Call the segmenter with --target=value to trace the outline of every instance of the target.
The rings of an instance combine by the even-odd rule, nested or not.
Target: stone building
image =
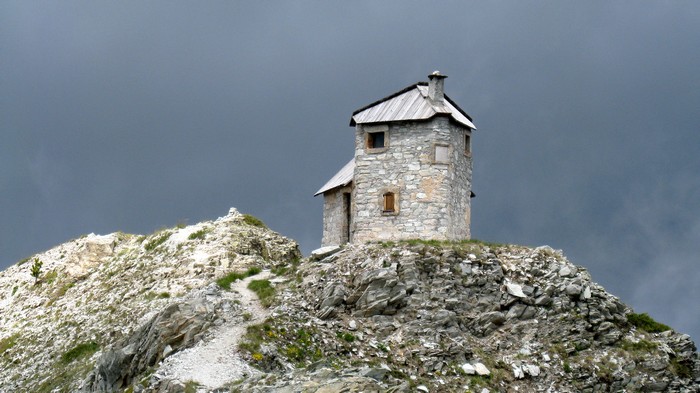
[[[322,246],[356,242],[413,239],[460,240],[470,238],[470,209],[472,164],[471,134],[475,127],[470,116],[443,93],[445,76],[436,71],[429,76],[429,82],[419,82],[353,112],[350,125],[355,127],[355,156],[314,195],[324,195]]]

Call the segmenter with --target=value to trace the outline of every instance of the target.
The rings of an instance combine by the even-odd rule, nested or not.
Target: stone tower
[[[324,228],[322,244],[327,245],[355,242],[413,239],[460,240],[470,238],[470,209],[472,164],[471,133],[475,128],[469,116],[444,94],[445,76],[436,71],[429,76],[429,82],[420,82],[353,112],[350,125],[355,127],[355,157],[315,194],[324,194]]]

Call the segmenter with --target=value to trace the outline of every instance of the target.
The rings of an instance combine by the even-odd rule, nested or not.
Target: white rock
[[[316,249],[312,251],[310,256],[312,259],[316,259],[318,260],[322,259],[339,251],[340,251],[341,247],[337,245],[329,245],[331,246],[327,246]]]
[[[348,324],[348,328],[353,331],[357,329],[357,324],[355,320],[350,320]]]
[[[542,354],[542,356],[544,360],[544,361],[548,362],[550,361],[550,357],[547,353],[543,353],[545,354]]]
[[[526,296],[523,292],[521,286],[517,284],[507,283],[505,283],[508,294],[521,298],[525,298]]]
[[[586,286],[584,290],[581,296],[582,296],[583,299],[590,299],[591,297],[591,292],[590,287]]]
[[[484,364],[480,363],[476,363],[475,365],[475,369],[478,375],[484,376],[486,375],[490,375],[490,371]]]
[[[475,258],[477,258],[475,254],[470,254],[469,253],[468,258],[473,261],[477,259]]]
[[[540,372],[540,368],[536,365],[524,365],[523,368],[525,372],[534,377],[539,376]]]
[[[461,367],[466,374],[469,375],[473,375],[476,373],[476,369],[471,364],[467,363],[466,363],[461,366]]]
[[[520,366],[514,365],[513,364],[512,368],[514,376],[516,379],[520,379],[524,378],[524,373]]]
[[[422,385],[418,385],[420,386],[416,387],[416,390],[427,393],[429,392],[429,390],[426,386]]]
[[[572,273],[571,269],[569,267],[565,266],[563,266],[559,271],[559,276],[563,277],[567,277],[571,275]]]

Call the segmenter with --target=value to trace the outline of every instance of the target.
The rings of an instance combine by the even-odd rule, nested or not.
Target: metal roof
[[[426,82],[419,82],[391,95],[355,111],[351,119],[350,125],[369,123],[376,123],[397,121],[429,119],[438,114],[450,115],[455,121],[472,129],[476,129],[469,115],[460,108],[450,99],[445,94],[443,103],[435,103],[428,98],[428,87]]]
[[[313,195],[316,196],[332,189],[345,186],[351,183],[354,176],[355,162],[353,158],[323,186]]]

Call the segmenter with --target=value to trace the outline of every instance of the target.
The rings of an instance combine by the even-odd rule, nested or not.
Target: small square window
[[[367,147],[370,148],[381,148],[385,147],[385,133],[383,132],[368,132],[367,135]]]
[[[449,146],[443,145],[435,145],[435,156],[434,161],[437,163],[449,163]]]

